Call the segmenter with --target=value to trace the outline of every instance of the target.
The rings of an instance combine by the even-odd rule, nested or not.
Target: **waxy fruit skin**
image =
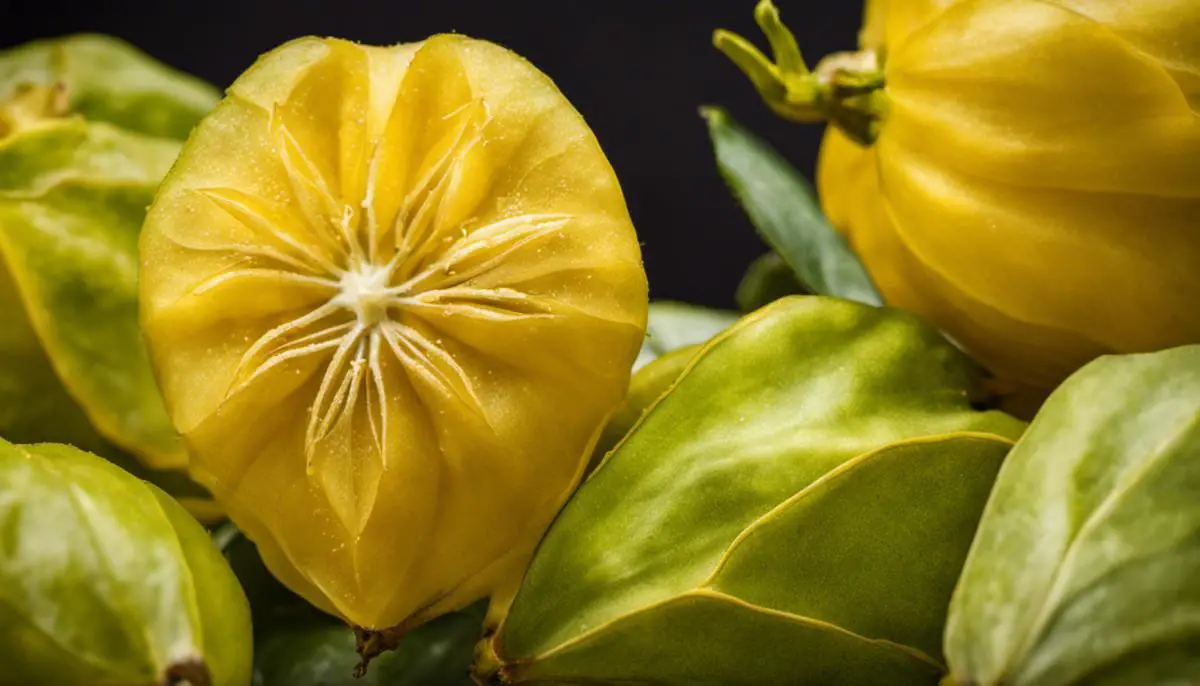
[[[544,74],[498,45],[442,34],[419,43],[373,48],[335,39],[299,38],[265,55],[230,87],[227,98],[198,127],[154,201],[142,237],[142,319],[172,419],[193,452],[191,470],[260,549],[269,570],[306,599],[364,629],[410,628],[514,582],[538,538],[580,478],[605,417],[621,402],[646,325],[647,287],[636,238],[614,173],[586,124]]]
[[[695,351],[680,349],[686,363],[568,502],[542,541],[503,624],[476,648],[475,677],[488,684],[654,684],[658,686],[829,686],[934,686],[945,670],[940,647],[947,606],[996,473],[1024,424],[1002,413],[972,410],[969,399],[979,380],[979,368],[934,330],[907,313],[824,297],[787,297],[750,314]],[[635,391],[655,368],[672,361],[669,355],[647,366],[634,378]]]
[[[164,408],[138,325],[137,242],[148,204],[190,130],[220,97],[210,85],[171,69],[121,41],[106,36],[80,35],[29,43],[0,53],[0,437],[21,443],[62,442],[94,452],[163,487],[201,518],[217,516],[211,497],[181,474],[187,462],[186,451]]]
[[[822,203],[832,222],[846,233],[889,303],[916,312],[937,324],[1001,377],[1021,386],[1048,390],[1092,358],[1105,353],[1148,351],[1200,340],[1200,131],[1200,4],[1192,0],[965,0],[869,3],[862,43],[882,60],[887,104],[875,143],[864,149],[831,125],[819,159],[818,182]]]
[[[1200,671],[1200,424],[1200,344],[1151,353],[1102,357],[1088,364],[1055,390],[1004,463],[983,515],[950,608],[944,644],[951,671],[943,686],[1152,686],[1195,683]]]
[[[0,618],[0,686],[168,686],[185,682],[197,686],[249,686],[251,677],[251,618],[245,594],[205,530],[166,493],[92,454],[61,444],[17,445],[0,440]]]

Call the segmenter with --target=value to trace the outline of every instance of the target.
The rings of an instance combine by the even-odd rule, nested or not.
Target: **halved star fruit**
[[[272,573],[313,603],[363,628],[411,627],[508,584],[578,480],[603,420],[621,401],[645,329],[647,288],[638,245],[616,177],[589,128],[548,78],[523,59],[492,43],[443,34],[419,43],[379,48],[330,39],[301,38],[261,57],[192,136],[151,208],[141,241],[143,322],[172,419],[193,450],[192,474],[209,488],[261,551]]]

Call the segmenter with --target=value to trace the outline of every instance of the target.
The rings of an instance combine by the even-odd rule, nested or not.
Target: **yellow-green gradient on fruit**
[[[166,493],[96,456],[61,444],[16,445],[0,439],[0,632],[0,686],[143,686],[187,683],[196,686],[249,686],[251,675],[251,620],[246,596],[205,530]]]
[[[1190,0],[1132,3],[1121,0],[896,0],[869,3],[860,52],[853,59],[834,55],[813,70],[813,78],[848,93],[842,112],[833,112],[819,163],[818,186],[829,219],[847,234],[889,303],[915,311],[936,323],[1005,380],[1047,390],[1098,354],[1154,350],[1199,340],[1200,262],[1200,3]],[[856,121],[844,111],[856,109],[875,121],[873,142],[865,147],[851,140]],[[873,79],[880,88],[871,95],[853,94],[853,86]]]
[[[1200,495],[1200,344],[1151,353],[1103,357],[1087,365],[1055,390],[1005,462],[983,514],[950,607],[943,645],[952,672],[942,686],[1044,686],[1058,684],[1109,686],[1192,684],[1200,673]]]
[[[652,684],[659,686],[786,684],[790,686],[934,686],[945,668],[940,649],[946,608],[997,471],[1023,424],[999,412],[975,412],[968,402],[979,381],[977,366],[932,328],[898,310],[815,296],[784,298],[744,317],[694,352],[562,510],[543,539],[504,621],[477,649],[476,677],[489,684]],[[634,394],[671,355],[648,365],[634,377]]]
[[[265,55],[231,87],[227,98],[201,123],[158,193],[142,236],[142,319],[173,421],[193,450],[192,474],[213,491],[279,578],[310,601],[364,628],[410,627],[509,583],[578,479],[604,418],[621,402],[646,324],[647,288],[637,241],[614,173],[586,124],[545,75],[517,55],[487,42],[445,35],[394,47],[366,47],[339,40],[300,38]]]
[[[184,446],[168,418],[149,363],[138,324],[137,281],[137,236],[158,184],[175,159],[189,130],[219,99],[215,88],[163,65],[121,41],[103,36],[75,36],[26,44],[0,53],[0,323],[0,437],[19,442],[64,442],[97,453],[149,479],[182,500],[199,516],[214,516],[211,498],[177,472],[187,464]]]

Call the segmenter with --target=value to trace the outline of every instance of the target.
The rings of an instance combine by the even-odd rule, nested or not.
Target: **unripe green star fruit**
[[[736,313],[670,301],[658,301],[650,303],[646,339],[634,365],[634,373],[624,402],[610,417],[596,445],[587,473],[591,472],[608,451],[617,444],[649,406],[669,387],[701,344],[714,336],[738,319]]]
[[[1194,684],[1200,674],[1200,446],[1200,344],[1151,353],[1102,357],[1081,369],[1055,390],[1007,459],[987,505],[951,605],[944,644],[951,672],[943,686],[1114,686]]]
[[[477,649],[476,679],[491,684],[557,684],[756,685],[935,686],[946,670],[940,644],[949,600],[998,468],[1024,424],[999,412],[979,412],[970,405],[980,379],[978,367],[937,332],[904,312],[824,297],[791,296],[746,316],[692,354],[685,367],[570,500],[543,539],[507,615]]]
[[[391,637],[514,583],[542,533],[580,479],[605,419],[622,401],[645,329],[648,301],[640,250],[617,179],[590,129],[548,78],[525,60],[497,45],[456,35],[438,35],[421,42],[375,48],[335,39],[301,38],[261,56],[192,135],[150,209],[141,240],[142,322],[172,420],[191,448],[191,474],[213,492],[277,577],[306,600],[358,627],[368,653],[386,629]]]
[[[249,607],[238,582],[202,526],[166,493],[94,455],[60,444],[17,445],[0,440],[0,666],[0,686],[170,686],[185,683],[195,686],[250,686],[252,649]]]
[[[699,348],[699,344],[692,344],[672,350],[658,357],[636,371],[631,379],[629,391],[623,403],[610,417],[595,448],[589,474],[620,441],[638,421],[642,415],[675,381]]]
[[[153,376],[138,325],[137,280],[137,241],[147,206],[192,126],[217,102],[218,92],[210,86],[162,65],[123,42],[103,36],[74,36],[32,43],[0,52],[0,321],[0,436],[15,442],[67,442],[103,456],[156,483],[180,499],[195,515],[211,519],[218,514],[209,495],[182,475],[187,459],[183,444],[171,424]]]

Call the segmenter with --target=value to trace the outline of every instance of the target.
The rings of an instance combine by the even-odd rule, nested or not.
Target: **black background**
[[[192,0],[186,3],[163,0],[0,0],[0,48],[34,39],[85,31],[119,35],[162,61],[225,87],[261,53],[291,38],[308,34],[343,37],[372,45],[418,40],[432,33],[455,31],[502,44],[525,56],[549,74],[590,123],[617,172],[641,238],[653,296],[732,307],[733,292],[747,263],[766,250],[717,175],[698,106],[709,102],[726,106],[741,122],[767,138],[811,178],[821,127],[788,124],[771,116],[741,74],[710,46],[711,31],[722,26],[762,41],[752,19],[754,0],[557,0]],[[853,48],[862,9],[856,0],[776,0],[811,64],[827,52]]]

